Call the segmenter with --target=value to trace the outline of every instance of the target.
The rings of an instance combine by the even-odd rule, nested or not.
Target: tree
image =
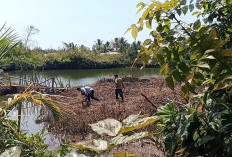
[[[90,51],[89,47],[88,47],[84,45],[80,45],[79,48],[80,51],[82,52],[86,52]]]
[[[64,48],[64,50],[68,51],[72,51],[77,50],[78,52],[78,45],[73,43],[74,42],[69,43],[63,42]]]
[[[188,104],[178,107],[173,102],[161,107],[155,115],[160,115],[164,118],[159,122],[163,128],[163,135],[166,137],[164,143],[167,156],[183,155],[184,156],[232,156],[232,102],[232,84],[231,80],[232,72],[232,52],[231,48],[232,22],[231,18],[232,16],[232,1],[228,0],[219,0],[215,1],[207,0],[188,1],[184,0],[167,0],[163,2],[157,1],[152,1],[149,5],[142,2],[137,5],[139,11],[144,10],[137,24],[134,24],[127,30],[132,32],[132,35],[136,40],[138,32],[142,31],[144,26],[151,30],[150,35],[153,37],[144,41],[140,51],[137,57],[142,59],[144,66],[151,60],[157,60],[161,67],[160,71],[166,75],[166,83],[173,90],[175,86],[175,82],[181,82],[181,91]],[[197,20],[190,23],[186,23],[180,19],[192,11],[192,16],[196,16]],[[195,95],[193,100],[189,95]]]
[[[5,23],[0,29],[0,58],[1,60],[4,56],[6,54],[15,47],[18,43],[17,39],[18,37],[16,33],[14,33],[14,31],[10,28],[12,27],[7,28],[5,27]]]
[[[120,45],[119,38],[115,38],[113,42],[113,45],[116,51],[118,51],[118,50],[120,46],[118,45]]]
[[[124,52],[126,48],[129,47],[130,47],[130,45],[124,37],[120,37],[122,38],[119,38],[119,52],[123,53],[123,50]]]
[[[103,41],[104,40],[99,39],[98,38],[96,42],[95,40],[95,45],[93,45],[93,49],[98,51],[101,52],[103,51],[103,46],[104,48]]]
[[[29,49],[30,45],[28,44],[33,41],[31,40],[32,36],[38,33],[39,33],[40,30],[36,28],[32,25],[31,25],[27,27],[25,31],[26,32],[26,36],[24,40],[24,45],[25,49]]]

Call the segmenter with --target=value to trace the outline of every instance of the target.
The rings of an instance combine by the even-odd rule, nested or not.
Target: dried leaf
[[[122,126],[121,122],[118,121],[114,119],[107,119],[103,120],[93,124],[90,124],[91,127],[93,131],[94,131],[100,135],[103,135],[116,136],[121,128],[122,128]]]

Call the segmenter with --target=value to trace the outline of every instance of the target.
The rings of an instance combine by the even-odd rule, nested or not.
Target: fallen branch
[[[156,111],[157,109],[156,105],[147,98],[147,96],[145,96],[142,92],[141,94],[154,108],[155,106]]]

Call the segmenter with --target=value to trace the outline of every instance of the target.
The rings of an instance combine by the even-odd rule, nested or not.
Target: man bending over
[[[94,89],[88,86],[86,86],[81,88],[79,87],[76,89],[81,92],[81,94],[85,96],[88,100],[89,102],[90,100],[90,98],[95,100],[99,101],[99,99],[95,97],[94,96]]]

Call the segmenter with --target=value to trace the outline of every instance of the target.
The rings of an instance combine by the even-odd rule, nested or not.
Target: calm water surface
[[[121,76],[126,76],[145,77],[155,76],[159,75],[159,69],[152,68],[139,70],[141,69],[122,68],[119,68],[115,69],[96,69],[74,70],[66,70],[44,71],[13,71],[9,73],[11,76],[18,77],[22,77],[26,75],[35,75],[40,78],[44,77],[48,78],[55,77],[63,82],[64,85],[68,84],[70,80],[71,87],[72,86],[77,86],[91,84],[97,82],[99,79],[109,77],[113,77],[114,74],[117,74]],[[28,134],[35,134],[45,128],[45,132],[46,144],[49,144],[49,149],[55,149],[59,148],[60,140],[46,130],[46,128],[44,124],[36,124],[35,122],[36,118],[40,115],[41,110],[41,106],[33,106],[32,104],[28,103],[24,103],[22,110],[21,123],[21,129],[24,131],[28,132]],[[17,107],[10,112],[9,116],[13,119],[17,119],[18,117],[18,112]],[[0,101],[2,102],[0,106],[4,104],[9,96],[4,96],[5,97],[0,97]],[[18,79],[13,79],[12,82],[14,83],[18,83]]]
[[[77,86],[91,84],[97,82],[99,79],[107,77],[113,77],[114,74],[118,74],[120,76],[127,76],[144,77],[148,77],[152,76],[159,75],[159,69],[157,68],[146,68],[141,70],[137,68],[117,68],[113,69],[87,69],[81,70],[83,69],[77,70],[64,70],[44,71],[13,71],[9,73],[12,76],[17,77],[21,77],[27,75],[35,75],[38,77],[44,77],[48,78],[55,77],[59,79],[63,82],[64,85],[68,84],[70,79],[70,82],[71,86]],[[14,83],[18,83],[18,79],[12,79],[13,84]]]

